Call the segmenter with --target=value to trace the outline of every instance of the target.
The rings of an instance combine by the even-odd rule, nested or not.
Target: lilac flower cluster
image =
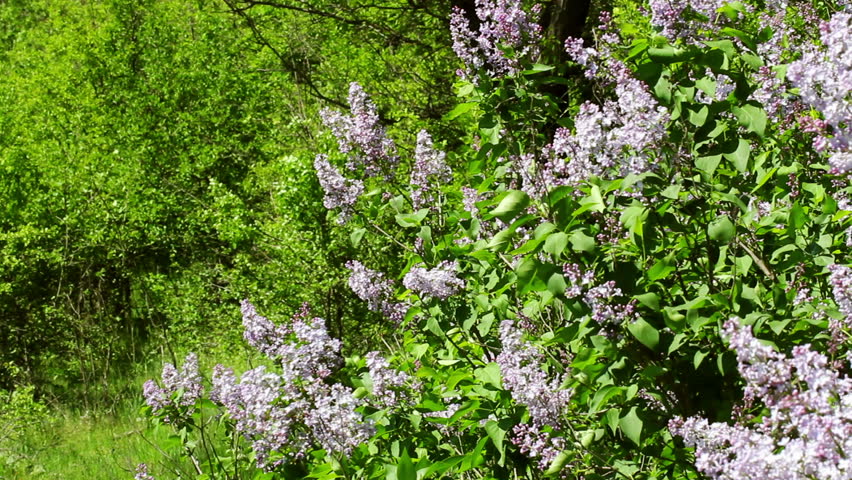
[[[413,164],[410,179],[410,184],[412,188],[411,198],[414,209],[419,209],[429,204],[433,199],[430,193],[434,186],[443,183],[448,183],[452,181],[452,172],[445,161],[446,153],[435,149],[434,150],[432,138],[424,129],[418,133]]]
[[[603,86],[614,86],[615,100],[605,100],[601,105],[590,102],[584,102],[574,120],[574,132],[564,127],[557,130],[549,150],[551,158],[540,167],[539,179],[546,184],[539,189],[548,190],[556,186],[565,185],[576,186],[592,176],[602,176],[640,174],[649,170],[651,161],[659,152],[658,146],[666,136],[665,124],[668,119],[668,111],[656,102],[645,84],[635,78],[624,63],[614,58],[612,46],[618,39],[612,31],[611,21],[607,15],[603,15],[601,50],[584,47],[581,39],[569,38],[566,42],[566,50],[573,59],[586,68],[587,77],[595,79]]]
[[[826,123],[830,128],[830,134],[821,135],[814,141],[814,147],[817,151],[829,153],[829,162],[835,173],[852,173],[852,93],[852,37],[849,33],[852,28],[852,12],[838,12],[820,26],[822,47],[813,45],[805,50],[801,59],[791,64],[787,72],[787,77],[799,90],[803,101],[822,113]]]
[[[833,342],[837,344],[841,343],[846,337],[844,330],[852,330],[852,270],[848,267],[834,264],[828,266],[830,273],[829,281],[832,287],[833,297],[843,317],[840,321],[831,317],[829,321],[829,330],[831,331]]]
[[[703,76],[711,80],[712,80],[715,86],[715,91],[711,97],[706,93],[700,90],[696,91],[695,100],[700,103],[709,104],[715,101],[718,102],[724,101],[728,96],[731,93],[735,90],[736,84],[732,81],[730,77],[724,74],[714,74],[711,69],[707,68]]]
[[[351,82],[349,92],[350,115],[345,115],[337,111],[325,109],[320,114],[323,122],[332,132],[337,139],[340,152],[348,155],[347,169],[352,172],[362,173],[365,178],[380,177],[391,180],[399,163],[399,158],[396,154],[396,147],[381,124],[376,107],[358,83]],[[348,178],[330,163],[327,156],[320,154],[315,159],[314,166],[320,184],[324,191],[324,206],[329,209],[341,208],[341,214],[338,221],[343,224],[353,215],[355,203],[364,190],[364,183],[360,180]]]
[[[402,405],[408,405],[412,402],[411,397],[412,390],[420,387],[406,372],[391,369],[389,362],[376,351],[371,351],[366,356],[366,362],[372,383],[372,393],[378,406],[392,409]]]
[[[145,463],[141,463],[137,465],[135,471],[134,480],[156,480],[155,477],[149,474],[147,465]]]
[[[356,82],[351,82],[349,90],[348,102],[350,106],[350,115],[346,116],[337,111],[326,109],[321,112],[321,117],[325,126],[331,129],[333,134],[337,139],[340,152],[350,156],[347,168],[352,171],[357,171],[361,169],[366,177],[383,176],[390,179],[399,162],[394,143],[387,135],[385,130],[380,121],[375,105],[360,85]]]
[[[146,381],[143,386],[143,395],[147,405],[152,408],[152,413],[156,416],[161,414],[165,411],[164,421],[168,423],[179,421],[173,415],[178,410],[178,416],[189,415],[193,412],[196,402],[201,398],[203,391],[202,381],[198,366],[198,359],[196,354],[190,353],[186,357],[183,365],[179,371],[170,362],[164,365],[161,378],[163,387],[161,387],[153,380]]]
[[[660,29],[660,33],[672,41],[679,39],[690,43],[696,43],[704,37],[698,32],[711,31],[717,31],[721,26],[716,22],[721,19],[717,10],[726,4],[729,0],[650,0],[649,4],[651,11],[651,24]]]
[[[328,377],[340,363],[339,352],[341,343],[329,336],[322,319],[312,318],[306,308],[294,316],[289,327],[279,327],[258,314],[248,301],[244,301],[242,306],[246,337],[250,344],[266,355],[280,361],[281,373],[275,373],[262,366],[245,372],[238,381],[232,369],[218,365],[214,368],[210,398],[227,409],[229,415],[236,423],[236,430],[251,442],[259,467],[271,470],[289,458],[302,458],[314,444],[331,453],[350,454],[355,447],[370,438],[374,430],[356,410],[362,403],[348,387],[328,382]]]
[[[353,292],[362,300],[366,302],[371,311],[380,312],[387,318],[397,323],[401,322],[407,310],[404,304],[392,301],[394,294],[394,286],[392,281],[385,278],[383,273],[366,268],[360,261],[348,261],[345,266],[352,272],[347,283]]]
[[[418,266],[412,267],[403,279],[403,285],[407,288],[421,295],[428,297],[434,297],[443,300],[455,294],[466,286],[464,281],[458,277],[455,273],[458,267],[456,262],[443,261],[439,265],[432,269],[428,269]]]
[[[834,480],[849,479],[852,471],[849,455],[852,450],[852,380],[841,376],[831,366],[825,356],[811,350],[808,345],[795,347],[790,358],[775,351],[755,338],[748,327],[742,326],[736,318],[725,323],[725,332],[730,341],[730,348],[736,351],[739,371],[746,381],[746,401],[760,400],[769,410],[760,423],[753,426],[710,423],[703,418],[674,419],[668,424],[672,433],[683,437],[686,444],[696,448],[696,467],[710,478],[731,480],[748,479]]]
[[[596,286],[591,286],[594,282],[594,273],[590,271],[583,272],[578,264],[564,264],[563,273],[571,285],[565,292],[567,298],[576,298],[582,296],[583,300],[591,309],[591,318],[604,327],[618,326],[636,317],[635,306],[635,300],[627,304],[614,303],[613,298],[623,296],[621,289],[616,286],[614,281],[609,281]]]
[[[354,206],[357,200],[364,190],[363,182],[359,180],[346,178],[329,162],[326,155],[318,154],[315,159],[314,166],[320,185],[324,192],[323,204],[328,209],[341,208],[341,213],[338,221],[343,224],[350,218],[354,212]]]
[[[450,19],[450,30],[453,43],[453,50],[466,66],[457,73],[463,78],[474,77],[478,71],[484,68],[488,75],[495,78],[518,73],[522,59],[532,59],[538,55],[541,38],[541,28],[536,21],[539,12],[535,9],[531,15],[524,11],[519,0],[476,0],[476,13],[480,23],[478,32],[472,31],[463,11],[455,6]],[[507,50],[511,51],[512,55],[507,55]]]
[[[526,454],[539,460],[539,466],[545,469],[565,447],[564,438],[554,436],[542,430],[547,427],[555,431],[564,429],[562,415],[567,407],[573,391],[561,388],[565,375],[550,379],[542,366],[545,357],[534,345],[523,340],[523,332],[517,328],[512,320],[504,320],[500,326],[500,337],[502,349],[496,360],[501,370],[504,388],[510,391],[515,402],[526,407],[529,413],[529,424],[516,426],[513,430],[513,442]]]

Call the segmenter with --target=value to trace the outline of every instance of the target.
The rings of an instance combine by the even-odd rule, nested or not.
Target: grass
[[[167,445],[175,445],[172,430],[167,426],[156,427],[139,412],[143,404],[141,385],[146,379],[158,377],[163,362],[157,358],[143,373],[115,380],[116,384],[123,382],[136,388],[124,389],[140,393],[108,403],[115,406],[109,413],[82,413],[71,408],[60,407],[49,409],[32,401],[32,394],[18,395],[17,400],[0,401],[0,480],[47,479],[74,480],[133,479],[138,463],[147,463],[150,473],[160,480],[186,477],[177,471],[191,472],[191,464],[175,464],[161,450]],[[249,361],[240,355],[226,355],[225,365],[233,365],[238,372],[250,367]],[[211,356],[203,355],[201,372],[209,377],[213,362]],[[181,457],[177,452],[168,452],[174,457]]]

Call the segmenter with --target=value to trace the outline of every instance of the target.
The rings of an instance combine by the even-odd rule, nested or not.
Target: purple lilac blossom
[[[337,139],[340,152],[349,155],[348,169],[354,172],[362,170],[366,178],[379,177],[392,178],[399,161],[394,143],[387,135],[382,125],[375,105],[357,82],[351,82],[349,90],[348,102],[350,106],[350,115],[346,116],[336,111],[326,109],[321,112],[321,117],[325,126],[331,129],[333,134]]]
[[[414,209],[419,209],[429,205],[434,199],[431,193],[435,186],[452,182],[452,172],[445,161],[445,152],[434,149],[432,138],[425,130],[421,130],[418,134],[410,180],[410,184],[412,187],[411,198]]]
[[[326,155],[320,154],[315,159],[314,166],[320,185],[324,192],[323,204],[328,209],[341,208],[339,223],[345,223],[351,217],[354,212],[354,206],[360,196],[364,191],[364,184],[359,180],[346,178],[329,162]]]
[[[362,400],[354,397],[351,389],[340,384],[327,385],[316,383],[311,385],[316,391],[312,393],[313,405],[305,414],[304,423],[309,427],[316,442],[329,453],[340,453],[349,456],[354,448],[370,439],[375,431],[374,427],[369,423],[365,422],[363,417],[355,409],[361,406]]]
[[[248,301],[243,301],[243,312],[247,340],[257,349],[280,362],[282,374],[275,373],[262,366],[245,372],[238,383],[232,369],[217,365],[213,370],[211,400],[224,406],[235,423],[236,430],[251,442],[259,468],[270,470],[290,459],[303,458],[315,444],[331,453],[350,454],[353,448],[372,436],[373,427],[355,410],[363,403],[354,397],[351,389],[339,384],[331,384],[327,378],[340,364],[340,341],[330,337],[321,318],[312,317],[306,306],[296,314],[287,327],[279,327],[258,314]]]
[[[829,329],[835,344],[841,343],[846,337],[844,330],[852,330],[852,270],[848,267],[834,264],[828,266],[830,273],[829,282],[832,287],[833,298],[843,316],[840,320],[832,318],[829,319]]]
[[[392,281],[385,278],[383,273],[366,268],[360,261],[348,261],[346,266],[351,272],[348,282],[349,287],[359,298],[367,303],[369,310],[382,313],[387,318],[399,324],[404,318],[407,308],[404,304],[392,301],[394,294],[394,286]]]
[[[453,50],[466,67],[457,73],[463,78],[473,77],[480,69],[484,69],[488,75],[495,78],[515,74],[519,71],[522,59],[534,59],[539,53],[539,45],[542,37],[541,28],[536,21],[539,12],[535,9],[531,15],[524,11],[519,0],[476,0],[475,10],[480,23],[478,32],[472,31],[462,9],[454,7],[450,20],[450,30],[453,43]],[[506,55],[505,49],[509,49],[514,53],[510,56]]]
[[[590,307],[592,311],[591,318],[602,326],[617,326],[636,317],[635,304],[632,302],[625,304],[617,304],[612,301],[613,297],[619,297],[624,295],[620,288],[616,287],[614,281],[609,281],[589,289],[584,296],[584,300]]]
[[[612,298],[624,296],[622,290],[616,286],[614,281],[609,281],[594,287],[594,271],[583,272],[578,264],[564,264],[563,273],[571,285],[566,290],[565,295],[569,298],[576,298],[582,296],[583,300],[591,309],[591,318],[602,326],[613,326],[620,325],[626,321],[636,318],[635,305],[633,301],[627,304],[621,304],[614,302]]]
[[[292,317],[291,325],[296,341],[285,343],[279,350],[278,356],[281,362],[282,370],[282,378],[289,384],[293,384],[299,381],[322,381],[341,365],[342,361],[339,353],[342,345],[340,340],[331,337],[326,329],[325,322],[322,318],[311,316],[307,306],[303,306],[302,310]]]
[[[532,190],[544,191],[563,185],[577,186],[592,176],[608,177],[645,173],[651,169],[652,162],[659,154],[659,145],[666,137],[665,124],[669,117],[667,110],[656,102],[646,85],[634,77],[627,66],[613,56],[614,45],[618,41],[608,15],[602,14],[600,50],[584,47],[581,39],[569,38],[565,43],[566,50],[575,61],[585,67],[587,77],[594,79],[602,85],[614,87],[615,99],[606,100],[599,105],[591,102],[584,102],[574,120],[574,131],[564,128],[558,128],[548,151],[550,158],[536,165],[538,180],[543,183]],[[526,167],[526,175],[531,176],[530,169]]]
[[[156,480],[155,477],[149,474],[147,464],[141,463],[137,465],[135,471],[134,480]]]
[[[540,468],[546,469],[555,458],[565,447],[564,439],[542,431],[545,426],[557,431],[565,429],[563,415],[572,395],[572,390],[560,388],[564,380],[564,375],[551,379],[542,367],[544,356],[535,345],[523,340],[523,333],[512,320],[504,320],[500,326],[500,337],[502,349],[496,360],[501,370],[503,385],[510,392],[515,402],[526,407],[529,414],[529,423],[516,426],[513,430],[513,441],[525,454],[538,459]]]
[[[672,433],[683,437],[686,444],[696,448],[696,468],[712,479],[738,480],[743,479],[835,480],[848,479],[852,473],[849,454],[852,450],[852,380],[840,376],[824,355],[811,350],[809,345],[795,346],[790,357],[780,354],[754,337],[749,328],[741,325],[738,319],[731,319],[723,326],[731,348],[737,353],[738,369],[746,382],[745,401],[760,400],[769,409],[761,422],[751,426],[739,424],[711,423],[702,418],[674,419],[668,424]]]
[[[432,269],[428,269],[418,266],[412,267],[403,279],[403,285],[407,288],[421,295],[428,297],[434,297],[443,300],[455,294],[465,286],[465,282],[456,275],[457,266],[456,262],[443,261],[439,265]]]
[[[265,317],[258,314],[254,306],[245,298],[241,303],[241,307],[242,321],[244,329],[243,337],[249,345],[270,358],[275,358],[284,342],[292,332],[287,326],[277,326]]]
[[[852,172],[852,92],[852,36],[849,32],[852,27],[852,12],[838,12],[820,26],[822,46],[813,45],[805,49],[801,59],[791,64],[787,71],[787,77],[794,86],[798,87],[803,101],[820,112],[831,131],[829,136],[818,137],[814,144],[815,150],[829,154],[829,162],[834,172],[846,174]]]
[[[143,386],[143,395],[147,404],[151,407],[154,415],[159,415],[164,409],[176,409],[180,408],[187,409],[179,415],[190,415],[194,410],[195,403],[200,399],[203,393],[202,379],[199,371],[197,354],[189,353],[186,358],[179,372],[171,363],[164,364],[161,377],[162,383],[162,388],[153,380],[147,380]],[[163,418],[167,422],[172,422],[178,420],[169,413]],[[174,397],[180,391],[179,399]]]
[[[372,382],[372,393],[378,405],[383,408],[395,408],[400,405],[411,405],[411,386],[417,387],[417,385],[409,375],[401,371],[391,369],[389,362],[376,351],[371,351],[366,356],[366,363]]]

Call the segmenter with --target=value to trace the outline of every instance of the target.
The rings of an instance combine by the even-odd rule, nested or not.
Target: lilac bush
[[[191,353],[186,356],[180,371],[170,363],[164,364],[161,377],[162,387],[154,380],[147,380],[143,386],[143,394],[146,404],[151,408],[154,415],[163,414],[164,421],[168,423],[179,422],[183,420],[194,411],[196,402],[200,399],[203,393],[202,379],[199,371],[197,354]]]

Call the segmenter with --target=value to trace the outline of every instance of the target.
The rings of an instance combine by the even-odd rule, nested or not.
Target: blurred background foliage
[[[0,389],[7,391],[26,385],[35,385],[34,399],[90,410],[110,409],[127,393],[137,394],[136,383],[114,381],[122,375],[135,375],[155,352],[154,364],[188,350],[240,353],[238,301],[246,297],[286,316],[308,301],[352,347],[385,328],[346,288],[343,263],[354,255],[349,235],[328,220],[311,164],[316,152],[327,150],[333,139],[318,136],[320,108],[341,108],[351,80],[391,102],[379,106],[393,136],[410,140],[422,126],[439,132],[438,138],[453,138],[440,118],[452,105],[453,56],[445,23],[450,5],[392,1],[371,9],[355,2],[294,2],[299,8],[232,0],[99,0],[95,1],[5,0],[0,1],[0,216]],[[394,261],[393,246],[362,241],[357,250],[376,267]]]

